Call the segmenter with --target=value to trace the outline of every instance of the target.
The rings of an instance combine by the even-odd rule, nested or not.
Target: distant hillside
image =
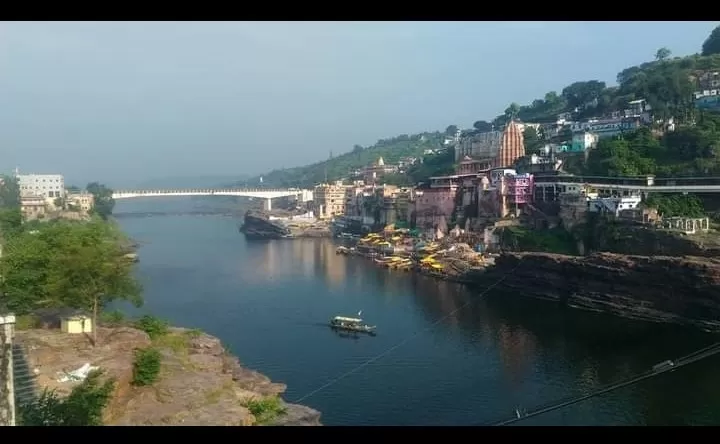
[[[441,148],[446,134],[437,132],[409,135],[402,135],[389,139],[380,140],[374,145],[367,147],[356,145],[350,152],[339,155],[330,159],[305,166],[275,170],[263,175],[263,185],[267,186],[288,187],[310,187],[325,181],[327,174],[327,180],[332,181],[347,177],[353,171],[368,165],[382,157],[387,164],[392,164],[404,157],[422,157],[423,152],[428,149],[435,150]],[[254,186],[260,183],[260,175],[236,183],[240,185]]]
[[[157,178],[139,182],[131,187],[135,189],[141,189],[145,188],[149,189],[172,188],[216,188],[222,185],[242,180],[248,177],[247,175],[216,175],[209,175],[207,176],[193,176],[181,177],[183,176],[171,177]]]
[[[501,128],[512,118],[525,122],[540,123],[556,122],[559,114],[568,114],[569,119],[576,120],[605,116],[615,111],[623,111],[632,100],[645,99],[652,108],[655,118],[664,120],[673,117],[679,129],[675,136],[669,136],[661,142],[663,150],[653,150],[656,144],[644,135],[633,141],[634,147],[628,152],[625,146],[609,145],[611,140],[603,142],[593,157],[591,164],[582,167],[600,174],[621,174],[640,171],[670,174],[708,174],[714,171],[720,172],[720,146],[720,132],[715,131],[716,120],[706,112],[700,112],[694,107],[693,92],[716,88],[707,82],[707,74],[720,69],[720,27],[717,27],[702,46],[702,53],[683,57],[673,57],[668,48],[658,48],[653,61],[625,69],[617,75],[617,85],[611,86],[600,80],[579,81],[565,87],[561,92],[551,91],[527,105],[511,104],[491,122],[479,119],[467,133],[489,131],[492,127]],[[347,176],[349,172],[369,164],[381,156],[390,164],[405,156],[422,156],[424,149],[439,149],[446,134],[454,133],[456,127],[450,126],[445,133],[438,132],[399,136],[381,141],[370,147],[355,146],[352,151],[328,160],[305,166],[273,171],[262,176],[265,186],[310,187],[325,180],[335,180]],[[429,175],[446,173],[452,170],[454,159],[449,151],[411,169],[405,178],[392,177],[393,181],[422,181]],[[526,134],[526,148],[530,152],[545,143],[544,134]],[[242,182],[249,185],[259,185],[259,175]],[[682,167],[672,167],[682,162]]]

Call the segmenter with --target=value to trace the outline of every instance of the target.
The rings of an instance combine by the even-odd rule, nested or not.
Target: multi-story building
[[[572,143],[568,151],[573,152],[577,152],[581,153],[586,151],[596,146],[599,139],[599,134],[587,131],[581,131],[573,134]]]
[[[93,194],[85,192],[79,193],[69,193],[66,198],[66,205],[71,209],[75,208],[81,212],[86,214],[90,212],[94,205],[94,198]]]
[[[570,127],[573,133],[589,132],[596,134],[598,138],[602,138],[615,136],[625,132],[636,130],[642,126],[642,122],[640,118],[626,118],[604,119],[603,120],[593,119],[583,122],[575,122],[570,125]]]
[[[43,218],[47,213],[47,207],[46,198],[41,196],[22,196],[20,200],[20,208],[24,219],[29,221]]]
[[[346,186],[342,185],[342,180],[332,184],[322,184],[315,187],[313,195],[315,208],[319,219],[326,219],[345,214],[346,194]]]
[[[64,176],[55,174],[48,175],[44,174],[17,174],[18,184],[21,196],[37,196],[52,200],[63,197],[65,193]]]

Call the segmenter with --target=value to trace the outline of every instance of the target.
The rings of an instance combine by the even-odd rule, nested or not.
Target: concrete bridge
[[[305,202],[313,200],[313,191],[304,189],[164,189],[162,190],[122,190],[114,191],[112,197],[116,200],[121,200],[135,198],[158,197],[199,196],[233,196],[264,199],[265,203],[265,209],[269,211],[272,207],[272,199],[284,197],[294,197],[300,202]]]

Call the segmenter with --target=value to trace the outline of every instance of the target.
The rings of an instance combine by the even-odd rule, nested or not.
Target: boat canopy
[[[345,317],[339,316],[337,316],[333,318],[333,321],[349,322],[356,323],[361,323],[363,319]]]

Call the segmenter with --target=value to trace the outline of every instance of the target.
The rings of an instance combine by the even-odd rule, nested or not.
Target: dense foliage
[[[93,195],[94,199],[94,203],[93,212],[105,220],[111,215],[115,205],[114,199],[112,198],[113,190],[97,182],[91,182],[86,187],[87,192]]]
[[[133,276],[133,263],[125,258],[123,246],[125,238],[115,225],[97,219],[86,223],[55,221],[34,226],[27,224],[16,234],[7,239],[0,262],[0,274],[4,277],[0,284],[7,307],[18,315],[28,314],[39,308],[52,307],[70,307],[90,311],[93,315],[93,324],[97,326],[97,318],[102,309],[115,299],[129,300],[137,305],[142,303],[140,286]]]
[[[148,386],[153,384],[159,379],[161,367],[161,354],[157,349],[150,347],[146,348],[135,350],[133,365],[133,375],[132,384],[136,386]]]
[[[589,153],[585,172],[592,175],[605,176],[636,176],[648,174],[654,174],[658,176],[699,176],[720,174],[720,117],[710,113],[700,112],[695,126],[680,126],[675,131],[666,133],[661,136],[653,134],[651,130],[646,128],[615,138],[601,139],[596,148]]]
[[[110,401],[115,385],[113,380],[101,381],[102,374],[98,371],[90,373],[84,381],[76,387],[72,391],[66,398],[62,398],[54,391],[45,390],[41,395],[31,402],[18,405],[18,423],[23,426],[97,426],[102,425],[103,411]]]

